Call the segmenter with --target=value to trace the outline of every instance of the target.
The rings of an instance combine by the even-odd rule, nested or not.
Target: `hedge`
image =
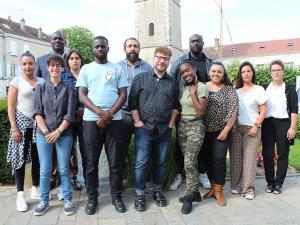
[[[7,103],[6,99],[1,99],[0,102],[0,163],[1,167],[0,172],[0,184],[10,184],[14,183],[14,178],[12,175],[11,170],[12,172],[10,165],[6,162],[6,158],[8,139],[10,127],[10,126],[7,114]]]

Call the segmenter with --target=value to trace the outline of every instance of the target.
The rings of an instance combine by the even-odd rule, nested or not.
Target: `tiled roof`
[[[236,56],[237,57],[245,57],[249,56],[256,57],[254,56],[272,55],[285,54],[296,53],[300,53],[300,38],[290,38],[292,39],[277,40],[265,41],[245,43],[241,43],[232,45],[223,45],[223,57],[228,58]],[[212,47],[208,47],[203,49],[204,52],[208,54],[209,57],[214,58],[218,57],[218,49]]]
[[[2,18],[0,18],[0,31],[4,33],[8,33],[25,37],[38,40],[47,42],[49,43],[51,38],[50,36],[44,33],[42,33],[42,38],[39,38],[38,35],[38,29],[25,25],[25,29],[23,31],[21,28],[20,23],[14,22],[14,21]]]

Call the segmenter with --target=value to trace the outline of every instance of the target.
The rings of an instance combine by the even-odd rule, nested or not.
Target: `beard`
[[[133,63],[139,60],[139,54],[137,53],[132,52],[134,53],[126,53],[126,58],[129,62]]]
[[[203,47],[191,47],[190,50],[193,54],[198,56],[202,54]]]

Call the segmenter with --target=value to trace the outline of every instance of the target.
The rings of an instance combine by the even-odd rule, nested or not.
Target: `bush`
[[[8,140],[9,134],[10,126],[7,114],[7,103],[6,99],[1,99],[0,102],[0,163],[1,167],[0,172],[0,183],[3,184],[10,184],[14,183],[14,178],[11,173],[11,169],[10,165],[6,162],[6,157]]]

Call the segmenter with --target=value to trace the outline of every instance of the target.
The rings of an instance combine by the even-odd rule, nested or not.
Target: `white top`
[[[285,90],[286,86],[284,82],[280,87],[276,87],[271,83],[270,83],[267,88],[266,91],[268,100],[267,103],[267,109],[266,118],[271,117],[273,117],[279,119],[289,118],[287,110],[287,101],[285,93]]]
[[[252,88],[245,92],[241,92],[240,89],[237,89],[237,92],[239,100],[239,104],[238,123],[241,125],[245,125],[252,126],[255,124],[256,120],[259,115],[259,107],[257,106],[264,104],[267,100],[266,93],[263,87],[256,85],[252,87]]]
[[[34,107],[35,91],[35,87],[25,80],[22,76],[17,76],[19,77],[16,77],[11,81],[10,85],[16,87],[18,91],[17,98],[17,110],[21,112],[26,116],[30,118],[32,118],[34,114]],[[45,82],[43,78],[37,77],[37,84],[41,84]]]

